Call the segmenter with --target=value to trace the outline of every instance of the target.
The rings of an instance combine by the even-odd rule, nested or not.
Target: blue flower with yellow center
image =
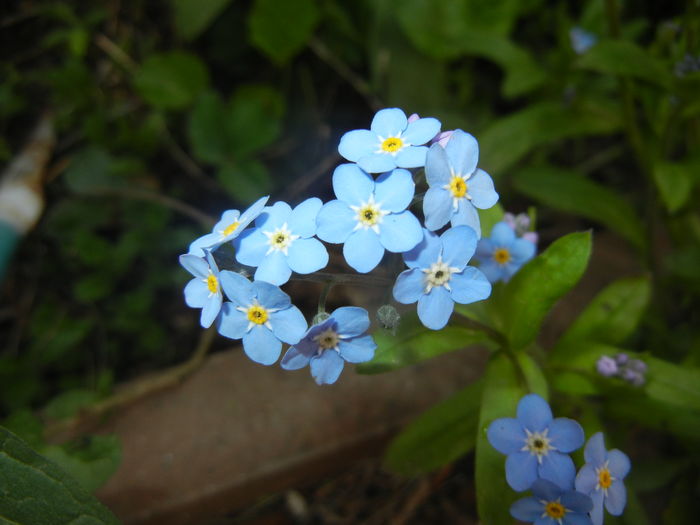
[[[219,270],[211,253],[207,249],[203,257],[189,254],[179,256],[179,261],[182,266],[195,277],[186,286],[184,290],[185,301],[188,306],[196,308],[202,308],[200,319],[201,326],[207,328],[212,325],[221,308],[223,299],[219,278]]]
[[[513,503],[510,509],[511,516],[521,521],[538,525],[591,525],[591,520],[588,515],[593,505],[590,497],[576,491],[563,489],[557,485],[545,479],[538,479],[531,486],[532,497],[523,498]]]
[[[517,237],[512,227],[505,222],[499,222],[493,226],[490,237],[480,239],[477,247],[475,256],[479,263],[479,268],[492,283],[500,281],[506,282],[528,261],[535,255],[536,245],[529,240]]]

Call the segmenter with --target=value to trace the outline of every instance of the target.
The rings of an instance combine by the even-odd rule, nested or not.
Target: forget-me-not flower
[[[242,213],[234,209],[225,211],[222,215],[220,219],[215,225],[211,233],[205,235],[197,239],[190,244],[189,253],[203,257],[205,249],[213,251],[226,242],[234,240],[262,211],[270,196],[264,196],[257,201]]]
[[[476,233],[468,226],[459,226],[448,230],[439,237],[434,233],[424,229],[422,241],[413,249],[402,256],[409,269],[404,271],[398,276],[393,289],[394,298],[403,305],[418,302],[417,312],[420,320],[428,329],[439,330],[446,325],[452,313],[455,303],[466,304],[485,299],[491,294],[491,285],[481,271],[476,268],[467,265],[474,252],[476,245]]]
[[[621,515],[626,504],[626,490],[623,480],[630,470],[630,461],[626,454],[616,449],[606,451],[603,434],[599,431],[589,439],[584,449],[584,456],[586,463],[580,470],[576,477],[575,484],[576,490],[590,496],[593,502],[591,517],[594,525],[603,525],[603,506],[607,509],[610,514],[617,516]]]
[[[332,384],[337,380],[344,367],[344,362],[357,363],[365,362],[372,359],[377,345],[371,336],[366,334],[370,324],[368,313],[365,309],[358,307],[340,307],[330,314],[328,318],[310,328],[299,342],[288,349],[281,362],[282,369],[295,370],[310,365],[311,373],[317,384]]]
[[[564,490],[570,490],[574,487],[575,467],[569,454],[584,445],[584,432],[579,423],[569,418],[553,418],[551,410],[547,402],[537,394],[528,394],[519,401],[517,409],[517,418],[500,418],[491,423],[487,432],[488,441],[495,449],[507,456],[505,469],[507,482],[516,492],[528,489],[537,478],[547,479],[555,483]]]
[[[323,202],[317,198],[308,198],[293,209],[285,202],[277,202],[272,206],[266,207],[256,220],[255,228],[245,232],[233,242],[236,249],[236,259],[242,264],[257,267],[254,278],[278,285],[288,282],[292,271],[302,274],[314,273],[328,264],[328,253],[322,243],[313,237],[316,232],[316,219]]]
[[[480,239],[477,246],[476,255],[481,270],[492,283],[499,281],[507,282],[520,268],[524,264],[534,256],[536,248],[534,243],[526,239],[517,237],[513,229],[505,222],[499,222],[493,226],[490,237]]]
[[[450,221],[452,226],[465,225],[472,227],[480,238],[480,224],[477,208],[482,209],[490,208],[498,201],[499,195],[495,190],[491,177],[484,171],[477,168],[479,152],[477,141],[473,136],[458,129],[451,136],[445,147],[434,143],[428,151],[425,170],[426,179],[429,186],[423,201],[423,207],[426,228],[430,230],[438,230]]]
[[[577,26],[570,29],[569,33],[572,49],[579,55],[584,53],[597,43],[598,38],[595,34],[585,30],[582,28]]]
[[[364,170],[370,173],[379,173],[389,171],[397,167],[404,168],[415,168],[424,166],[428,149],[424,145],[439,133],[441,124],[436,118],[419,118],[409,123],[405,114],[400,108],[387,108],[377,112],[372,121],[370,130],[355,130],[345,133],[341,138],[338,150],[341,155],[348,160],[355,162]]]
[[[343,252],[347,263],[360,273],[369,272],[377,266],[383,257],[385,249],[391,252],[400,253],[410,250],[418,244],[422,237],[422,229],[417,218],[407,209],[414,195],[415,187],[411,174],[407,170],[397,169],[380,175],[376,181],[355,164],[342,164],[335,169],[333,176],[333,186],[337,199],[326,203],[320,211],[317,218],[317,234],[320,239],[332,243],[344,243]]]
[[[240,274],[224,270],[220,274],[220,283],[229,300],[223,304],[217,323],[217,329],[220,334],[231,339],[242,339],[244,351],[251,360],[268,366],[276,362],[281,352],[282,343],[295,344],[300,340],[307,328],[307,324],[301,311],[291,303],[290,297],[276,286],[264,281],[251,282]]]
[[[545,479],[539,479],[533,483],[531,490],[534,496],[518,500],[511,505],[510,512],[513,517],[519,520],[537,525],[592,525],[588,513],[593,505],[590,497],[573,490],[566,490]]]
[[[181,255],[178,260],[182,266],[195,277],[186,286],[184,290],[185,301],[188,306],[196,308],[202,308],[200,319],[200,323],[203,328],[207,328],[212,325],[221,308],[223,299],[219,278],[219,271],[216,263],[211,253],[207,250],[202,257],[190,254]]]

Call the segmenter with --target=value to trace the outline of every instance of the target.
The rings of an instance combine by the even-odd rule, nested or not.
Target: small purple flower
[[[507,455],[506,464],[506,480],[515,491],[527,490],[537,478],[547,479],[557,484],[562,490],[572,490],[574,481],[575,469],[573,462],[568,454],[583,446],[584,438],[583,428],[576,421],[566,418],[553,418],[551,410],[547,402],[537,394],[530,394],[523,397],[517,405],[517,418],[500,418],[491,423],[487,432],[488,441],[498,451]]]
[[[282,369],[295,370],[310,365],[311,373],[318,385],[335,383],[343,369],[345,362],[356,363],[366,362],[372,359],[377,345],[371,336],[366,334],[370,324],[368,313],[365,309],[357,307],[342,307],[337,309],[326,319],[310,328],[299,342],[288,349],[281,362]]]
[[[492,229],[490,238],[480,238],[476,252],[476,258],[480,263],[479,267],[492,284],[499,281],[506,282],[528,261],[534,256],[536,248],[532,242],[518,237],[510,226],[505,222],[498,222]]]
[[[510,508],[510,512],[513,517],[519,520],[537,525],[590,525],[591,521],[588,514],[593,505],[591,498],[579,492],[571,490],[565,490],[545,479],[539,479],[533,483],[531,490],[534,496],[517,500]]]
[[[631,467],[629,459],[626,454],[616,449],[606,451],[603,434],[599,432],[591,437],[584,448],[584,456],[586,463],[577,474],[575,482],[576,490],[590,496],[593,502],[591,517],[594,525],[603,525],[603,506],[611,515],[620,516],[626,504],[626,490],[623,480],[628,473]]]
[[[178,260],[182,266],[195,277],[186,286],[184,290],[185,301],[188,306],[196,308],[202,308],[200,319],[200,323],[203,328],[207,328],[212,325],[221,308],[223,299],[219,279],[219,270],[211,253],[207,250],[203,258],[192,254],[181,255]]]
[[[618,373],[618,367],[616,361],[608,356],[601,356],[597,362],[596,367],[598,373],[606,377],[612,377]]]

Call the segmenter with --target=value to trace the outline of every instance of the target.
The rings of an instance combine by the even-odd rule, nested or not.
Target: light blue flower
[[[531,490],[534,496],[521,499],[513,503],[510,509],[511,516],[519,520],[537,525],[592,525],[588,513],[592,507],[591,498],[577,491],[563,489],[546,479],[539,479],[533,483]]]
[[[578,422],[567,418],[553,418],[551,410],[547,402],[537,394],[528,394],[521,399],[517,408],[517,418],[501,418],[492,422],[487,431],[487,439],[495,449],[506,455],[506,481],[516,491],[526,490],[540,477],[556,483],[562,490],[570,490],[574,488],[575,466],[569,454],[584,445],[584,431]]]
[[[599,431],[589,439],[584,449],[584,456],[586,463],[580,470],[576,477],[575,484],[577,490],[590,496],[593,502],[591,517],[594,525],[603,525],[603,506],[612,515],[618,516],[622,514],[626,504],[626,489],[623,481],[630,469],[630,461],[626,454],[616,449],[606,451],[603,434]]]
[[[587,31],[579,27],[572,27],[569,33],[572,49],[578,54],[582,54],[596,44],[598,37],[593,33]]]
[[[219,270],[211,253],[207,250],[202,258],[192,254],[180,255],[179,261],[182,266],[195,277],[186,286],[184,290],[185,301],[188,306],[196,308],[202,308],[200,319],[201,326],[207,328],[211,325],[221,309],[223,297],[219,280]]]
[[[347,263],[360,273],[369,272],[377,266],[383,257],[385,249],[391,252],[400,253],[410,250],[420,242],[422,236],[420,223],[414,215],[406,209],[411,202],[415,191],[415,185],[410,173],[403,169],[397,169],[379,176],[376,181],[355,164],[342,164],[335,169],[333,176],[333,186],[337,199],[326,203],[320,211],[317,220],[318,227],[317,234],[320,239],[332,243],[344,243],[343,252]]]
[[[444,148],[439,144],[432,145],[428,152],[425,171],[427,182],[429,186],[423,201],[426,228],[430,230],[438,230],[450,221],[452,226],[465,225],[472,227],[477,232],[477,237],[481,236],[479,216],[477,210],[490,208],[498,201],[499,195],[495,192],[492,178],[484,171],[477,168],[479,151],[477,141],[473,136],[458,129],[452,135]]]
[[[439,133],[441,124],[436,118],[420,118],[409,123],[405,113],[399,108],[382,109],[376,113],[371,124],[371,130],[355,130],[345,133],[341,139],[338,150],[343,157],[358,164],[365,171],[371,173],[387,172],[397,167],[404,168],[415,168],[425,166],[427,147],[423,146]]]
[[[310,365],[311,373],[317,384],[332,384],[337,380],[344,367],[344,362],[357,363],[365,362],[372,359],[377,345],[371,336],[366,334],[370,324],[368,313],[365,309],[357,307],[339,307],[327,319],[311,327],[299,342],[288,349],[281,362],[282,369],[295,370]]]
[[[230,302],[224,302],[217,324],[217,329],[220,334],[231,339],[242,339],[244,351],[251,360],[266,365],[270,365],[276,362],[281,352],[282,343],[295,344],[300,340],[307,328],[307,324],[300,310],[291,304],[290,298],[276,286],[263,281],[251,282],[240,274],[225,270],[220,272],[221,285]]]
[[[418,302],[417,310],[420,321],[428,328],[438,331],[446,325],[452,313],[455,303],[466,304],[485,299],[491,294],[491,285],[481,271],[467,264],[474,252],[476,245],[476,233],[468,226],[459,226],[448,230],[439,237],[434,233],[423,229],[423,239],[415,248],[404,254],[403,258],[409,269],[402,272],[397,278],[393,291],[394,298],[403,305]]]
[[[222,214],[221,218],[215,225],[211,233],[205,235],[197,239],[190,244],[189,253],[203,257],[205,250],[215,251],[221,245],[236,238],[262,211],[270,196],[266,196],[261,198],[242,213],[235,209],[226,211]]]
[[[241,234],[234,242],[237,260],[242,264],[257,267],[254,278],[277,285],[282,285],[288,281],[292,271],[302,274],[314,273],[328,264],[328,253],[323,244],[313,237],[316,233],[316,219],[323,202],[317,198],[308,198],[293,209],[285,202],[277,202],[272,206],[266,207],[256,220],[255,227]]]
[[[480,238],[476,251],[476,259],[480,262],[479,267],[491,283],[502,281],[507,282],[520,268],[524,264],[532,258],[535,254],[536,247],[534,243],[523,238],[518,238],[512,228],[505,222],[498,222],[492,229],[490,238]]]

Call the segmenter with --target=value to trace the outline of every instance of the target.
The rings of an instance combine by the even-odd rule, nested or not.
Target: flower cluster
[[[569,454],[580,448],[584,442],[584,431],[578,422],[567,418],[554,418],[547,402],[535,393],[523,397],[517,406],[517,418],[501,418],[492,422],[487,431],[487,438],[494,448],[507,456],[505,465],[507,482],[516,491],[530,490],[534,496],[518,500],[510,508],[511,515],[519,520],[545,525],[580,525],[584,524],[603,525],[603,507],[612,515],[622,515],[626,502],[626,491],[623,481],[630,469],[630,462],[627,456],[617,449],[606,451],[602,432],[598,432],[589,439],[584,449],[585,465],[576,473],[574,463]]]
[[[626,353],[618,353],[613,357],[605,356],[601,356],[596,364],[597,372],[606,377],[619,377],[634,386],[642,386],[646,380],[645,376],[647,369],[647,364],[638,359],[630,358]]]
[[[496,224],[492,228],[490,237],[480,239],[476,251],[476,258],[479,262],[479,268],[491,283],[502,281],[506,282],[528,261],[535,255],[537,239],[537,233],[526,230],[529,226],[529,218],[525,215],[514,216],[510,214],[506,214],[503,221]]]
[[[284,344],[290,345],[280,363],[287,371],[308,366],[318,384],[335,383],[346,363],[360,363],[372,359],[376,345],[370,334],[370,316],[364,308],[344,305],[329,314],[325,312],[325,297],[331,285],[350,281],[342,276],[317,273],[328,265],[329,256],[326,243],[341,245],[344,259],[351,268],[362,275],[372,271],[388,258],[386,269],[395,269],[400,259],[385,254],[400,254],[407,269],[394,273],[393,298],[401,304],[417,303],[418,317],[425,326],[436,331],[446,326],[456,303],[465,304],[487,299],[491,292],[487,264],[480,269],[469,265],[481,234],[478,210],[492,207],[499,200],[491,177],[478,166],[479,149],[475,137],[461,130],[441,131],[441,123],[434,118],[408,117],[398,107],[377,111],[368,130],[354,130],[342,135],[338,150],[347,161],[334,170],[331,183],[336,198],[325,203],[313,196],[294,206],[282,201],[271,203],[264,196],[244,211],[232,209],[224,212],[212,231],[192,242],[188,253],[180,257],[181,265],[194,276],[185,289],[186,304],[201,309],[200,323],[204,328],[214,325],[222,336],[241,340],[245,353],[254,361],[268,366],[278,361]],[[280,288],[296,275],[326,283],[315,324],[309,327],[305,317]],[[511,231],[508,248],[512,250],[514,263],[508,266],[508,277],[535,251],[526,252],[519,243],[535,244],[518,238]],[[416,179],[428,183],[424,193],[416,194]],[[382,323],[392,329],[397,324],[383,317]],[[384,305],[384,311],[394,311],[392,305]]]

